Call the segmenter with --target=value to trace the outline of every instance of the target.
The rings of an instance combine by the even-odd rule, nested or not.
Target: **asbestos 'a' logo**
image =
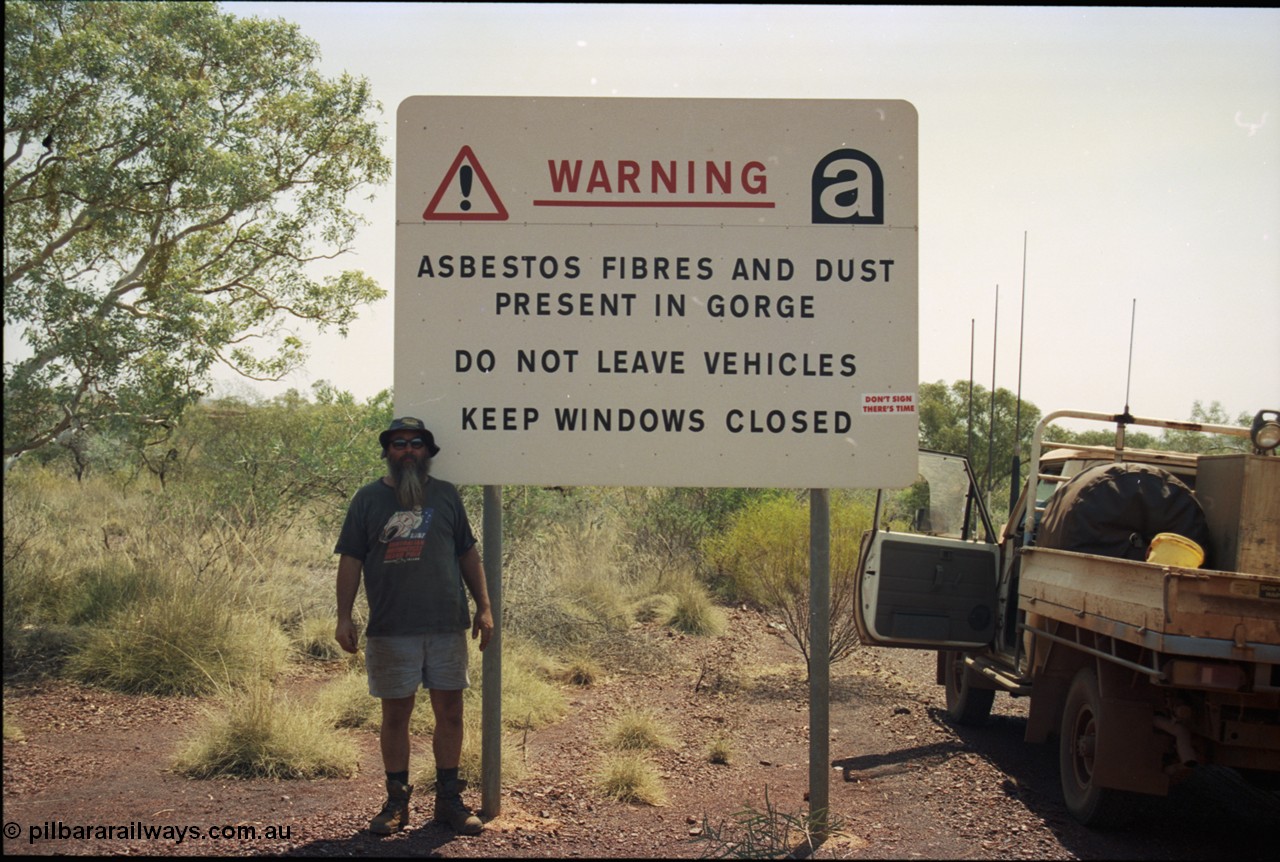
[[[885,224],[883,173],[875,160],[861,151],[854,149],[841,149],[832,152],[817,163],[812,176],[812,224]]]

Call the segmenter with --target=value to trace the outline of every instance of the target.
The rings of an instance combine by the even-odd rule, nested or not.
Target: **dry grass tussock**
[[[666,805],[668,800],[659,771],[642,753],[625,752],[606,756],[595,774],[596,785],[600,792],[621,802],[661,806]]]
[[[187,742],[174,760],[174,769],[193,778],[233,777],[287,779],[308,779],[350,776],[356,772],[357,754],[353,741],[324,724],[313,710],[275,691],[267,684],[256,684],[244,690],[227,692],[220,698],[220,707],[208,715],[206,722]]]
[[[675,745],[675,739],[671,731],[663,722],[650,712],[642,709],[630,709],[615,719],[604,732],[604,746],[610,749],[624,751],[649,751],[670,748]]]

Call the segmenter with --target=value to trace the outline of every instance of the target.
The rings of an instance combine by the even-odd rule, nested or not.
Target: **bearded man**
[[[435,720],[432,743],[436,769],[435,819],[462,834],[479,834],[484,824],[462,801],[458,770],[463,738],[463,690],[469,686],[467,628],[484,651],[492,636],[493,622],[483,568],[461,498],[452,484],[430,476],[431,460],[440,450],[421,419],[405,417],[395,419],[379,438],[388,474],[358,489],[351,502],[334,552],[340,555],[337,576],[337,626],[334,636],[343,650],[355,654],[360,638],[351,613],[362,575],[369,606],[366,659],[369,693],[382,701],[380,745],[386,775],[387,801],[369,825],[374,834],[391,834],[407,826],[412,786],[408,784],[410,747],[409,724],[419,684],[428,690]],[[474,620],[470,619],[467,589],[476,603]]]

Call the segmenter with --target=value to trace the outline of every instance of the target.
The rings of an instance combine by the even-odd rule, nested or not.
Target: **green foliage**
[[[175,760],[175,770],[192,778],[236,777],[241,778],[304,779],[351,776],[355,773],[358,759],[354,744],[324,725],[315,713],[283,696],[276,696],[269,685],[257,684],[244,691],[224,695],[222,709],[210,716],[204,726],[190,738]]]
[[[559,719],[567,708],[565,697],[549,679],[541,666],[542,654],[529,642],[518,639],[504,639],[502,709],[505,726],[522,729],[543,727]],[[478,719],[481,706],[480,687],[474,684],[464,696],[468,708]],[[482,666],[482,658],[475,640],[471,640],[472,665],[478,672]]]
[[[125,426],[136,429],[168,423],[198,398],[218,362],[251,377],[276,379],[302,364],[306,348],[285,326],[294,319],[345,332],[360,307],[386,294],[367,275],[338,271],[328,262],[351,248],[361,217],[346,204],[351,192],[387,181],[391,168],[373,115],[380,110],[366,81],[345,75],[328,80],[317,73],[318,49],[291,24],[222,13],[213,2],[10,2],[5,3],[5,323],[21,334],[25,350],[5,365],[5,455],[38,449],[67,432]]]
[[[628,507],[628,529],[631,533],[631,541],[636,550],[656,557],[698,563],[701,545],[707,537],[723,528],[731,516],[752,501],[779,496],[786,493],[775,489],[721,488],[648,488],[644,489],[628,489],[626,502]]]
[[[544,525],[538,533],[517,544],[504,564],[505,590],[505,621],[510,632],[558,655],[578,654],[587,649],[597,655],[608,640],[625,635],[633,619],[627,589],[620,589],[622,571],[619,560],[617,524],[568,520]]]
[[[313,402],[293,391],[268,402],[253,405],[232,399],[200,405],[186,413],[174,442],[182,452],[179,481],[195,489],[236,523],[260,525],[275,522],[287,525],[299,517],[316,518],[325,529],[337,531],[354,491],[384,472],[377,438],[393,417],[390,391],[386,390],[360,404],[344,393],[337,395],[323,383],[316,385],[318,399]]]
[[[703,542],[707,563],[725,583],[732,599],[752,602],[781,616],[784,625],[808,664],[811,656],[809,616],[810,551],[808,506],[793,497],[765,497],[751,504],[731,518],[727,530]],[[829,660],[834,663],[850,654],[858,642],[852,607],[858,549],[863,532],[870,528],[872,509],[852,494],[834,494],[830,506],[830,567],[831,595]]]
[[[105,560],[101,566],[88,568],[81,573],[78,588],[68,596],[68,605],[64,611],[67,622],[72,625],[99,624],[129,607],[140,603],[160,593],[163,588],[161,576],[152,569],[140,569],[119,558]]]
[[[958,380],[949,385],[942,381],[919,384],[920,447],[952,454],[967,455],[980,487],[990,491],[990,506],[997,521],[1008,509],[1013,457],[1017,455],[1020,460],[1019,487],[1025,479],[1030,442],[1042,414],[1034,404],[1024,399],[1019,403],[1016,394],[1004,388],[996,388],[994,402],[990,391],[975,383],[971,397],[969,381]]]
[[[86,625],[100,623],[124,607],[153,594],[160,569],[142,565],[111,550],[127,543],[123,524],[144,522],[146,505],[138,499],[126,500],[117,489],[98,481],[80,485],[38,465],[26,465],[7,476],[4,486],[4,652],[6,668],[45,672],[58,670],[64,659],[79,649],[87,636]]]

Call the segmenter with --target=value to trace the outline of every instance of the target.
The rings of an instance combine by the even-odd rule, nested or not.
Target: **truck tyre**
[[[1073,817],[1086,826],[1101,827],[1121,825],[1131,818],[1133,795],[1122,791],[1098,786],[1094,780],[1094,758],[1099,737],[1108,732],[1106,719],[1095,670],[1089,666],[1077,672],[1068,691],[1061,724],[1059,757],[1061,782],[1066,807]]]
[[[974,671],[965,666],[963,653],[958,651],[943,651],[942,655],[944,666],[944,682],[948,717],[955,723],[962,726],[980,726],[988,720],[993,704],[995,693],[993,689],[973,686]]]

